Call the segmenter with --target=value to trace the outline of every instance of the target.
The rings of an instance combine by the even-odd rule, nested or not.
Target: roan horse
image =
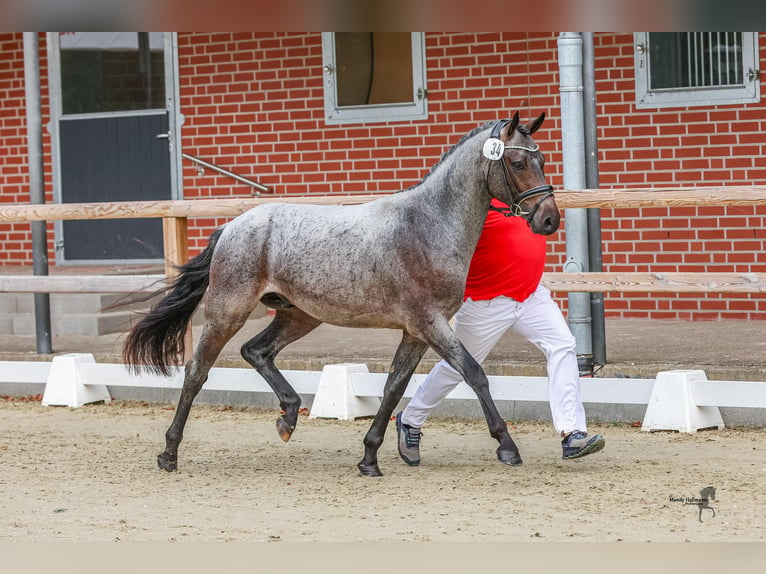
[[[490,396],[486,374],[457,338],[447,322],[460,306],[469,265],[493,197],[508,205],[505,214],[525,217],[535,234],[552,234],[559,228],[560,214],[543,171],[544,159],[531,137],[544,121],[544,113],[527,126],[520,126],[518,111],[511,120],[492,121],[468,133],[439,160],[421,182],[409,189],[356,206],[324,206],[273,203],[254,207],[214,232],[206,249],[182,266],[167,295],[131,329],[124,344],[123,360],[134,373],[144,368],[168,376],[178,356],[183,356],[185,331],[194,311],[207,291],[204,325],[199,343],[187,365],[178,407],[166,434],[166,448],[158,457],[159,467],[169,472],[177,469],[177,449],[194,399],[223,347],[243,325],[259,300],[276,310],[274,319],[263,331],[242,345],[241,354],[273,388],[284,412],[276,422],[279,437],[288,442],[297,424],[300,398],[275,365],[275,357],[285,347],[325,322],[341,326],[402,329],[403,333],[388,376],[380,407],[364,439],[364,456],[357,466],[363,476],[382,476],[376,457],[390,418],[420,360],[430,346],[462,375],[477,395],[491,434],[499,443],[497,458],[506,465],[522,464],[521,456]]]

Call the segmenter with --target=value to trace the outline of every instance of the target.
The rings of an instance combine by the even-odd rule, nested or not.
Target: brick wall
[[[26,118],[26,103],[24,70],[23,33],[2,33],[0,37],[0,203],[28,203],[30,195],[28,171],[28,148]],[[32,264],[30,223],[2,223],[0,227],[0,265],[19,265]],[[41,95],[43,112],[43,126],[48,121],[46,48],[44,38],[41,33],[39,46],[41,75]],[[50,155],[50,138],[47,130],[43,128],[43,143],[46,201],[52,201],[52,193]],[[53,224],[49,223],[49,235],[53,237]],[[54,254],[51,249],[48,256],[52,259]]]
[[[598,34],[596,52],[600,165],[600,183],[602,187],[663,187],[705,185],[763,185],[766,178],[766,140],[763,135],[766,124],[766,103],[737,106],[722,106],[637,110],[633,105],[634,74],[632,34]],[[604,267],[611,271],[766,272],[766,206],[752,207],[722,207],[627,209],[603,210]],[[606,305],[610,316],[695,319],[766,319],[766,299],[761,295],[717,294],[702,296],[695,294],[632,294],[623,296],[608,295]],[[766,35],[759,38],[761,61],[766,57]]]
[[[25,113],[24,63],[23,57],[22,34],[1,34],[0,39],[0,116],[0,203],[26,202],[29,198],[27,167],[27,147]],[[29,241],[29,224],[12,223],[0,225],[0,262],[7,264],[27,262],[31,248]]]
[[[184,151],[256,180],[285,195],[380,193],[403,189],[417,182],[452,143],[476,125],[520,110],[525,120],[545,111],[549,117],[535,138],[547,154],[546,171],[553,186],[562,187],[558,82],[557,33],[428,33],[426,37],[429,118],[424,121],[329,126],[324,123],[321,35],[316,33],[179,33],[179,54]],[[763,184],[766,174],[764,134],[766,126],[766,102],[750,105],[637,110],[634,105],[633,35],[604,33],[595,35],[599,130],[600,181],[602,187],[657,187],[702,185]],[[667,271],[766,272],[766,206],[735,208],[695,208],[602,210],[605,271]],[[739,318],[766,319],[766,300],[761,296],[739,295],[609,294],[605,296],[607,316],[698,319]],[[11,157],[0,157],[0,201],[25,201],[26,164],[23,119],[23,64],[21,52],[13,55],[15,42],[20,52],[21,34],[0,34],[0,58],[11,63],[12,76],[0,75],[0,95],[10,91],[0,113],[0,149]],[[184,186],[186,198],[250,195],[248,187],[209,172],[200,175],[192,163],[184,161]],[[7,264],[28,259],[27,226],[16,226],[17,259],[12,256],[14,243],[7,225],[0,225],[0,263]],[[199,251],[211,229],[224,219],[193,219],[191,251]],[[565,234],[561,230],[550,243],[549,270],[560,270],[564,260]],[[761,60],[766,54],[766,35],[761,34]]]

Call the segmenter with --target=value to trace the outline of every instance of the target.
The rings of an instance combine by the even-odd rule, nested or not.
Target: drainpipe
[[[26,107],[27,111],[27,131],[30,195],[30,203],[35,204],[45,204],[44,183],[40,83],[39,56],[39,40],[37,32],[23,32]],[[48,354],[52,353],[51,338],[50,295],[46,293],[34,293],[36,348],[38,354]],[[47,238],[45,221],[32,221],[31,225],[34,275],[48,275]]]
[[[563,181],[565,189],[586,189],[585,164],[585,147],[583,127],[583,42],[581,34],[576,32],[562,32],[558,39],[562,125]],[[579,370],[582,376],[593,375],[593,362],[590,309],[590,293],[570,292],[568,296],[568,320],[570,329],[575,337]],[[565,209],[566,243],[566,260],[563,272],[580,272],[589,270],[588,235],[588,218],[586,208]]]
[[[600,186],[599,178],[595,76],[593,32],[583,32],[584,120],[586,176],[586,185],[588,189],[596,189]],[[604,309],[604,295],[600,292],[590,293],[593,365],[607,365]],[[589,259],[589,272],[602,272],[601,212],[599,208],[587,208]]]

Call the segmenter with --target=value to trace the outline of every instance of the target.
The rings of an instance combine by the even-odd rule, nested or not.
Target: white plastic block
[[[84,384],[80,369],[80,365],[84,363],[95,363],[94,355],[87,353],[72,353],[54,357],[51,366],[42,400],[42,406],[61,406],[78,407],[91,403],[103,401],[109,403],[111,398],[105,385]]]
[[[365,364],[347,364],[326,365],[323,369],[317,388],[310,412],[310,418],[329,418],[343,420],[353,420],[359,417],[375,415],[380,405],[380,399],[376,397],[359,397],[354,394],[352,379],[352,374],[361,373],[367,374],[369,372]]]
[[[672,370],[658,373],[649,399],[642,426],[642,431],[672,430],[687,433],[694,433],[700,429],[716,427],[720,430],[724,428],[724,424],[717,406],[698,406],[694,400],[693,389],[693,384],[703,384],[708,380],[703,370]]]

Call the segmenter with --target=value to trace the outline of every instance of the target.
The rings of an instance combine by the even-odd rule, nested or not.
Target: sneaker
[[[422,434],[420,428],[411,427],[402,422],[402,410],[397,415],[395,420],[398,438],[398,451],[401,458],[408,466],[418,466],[420,462],[419,446],[420,438]]]
[[[605,440],[602,436],[597,434],[589,436],[586,432],[575,430],[562,440],[563,459],[573,459],[597,452],[604,448],[605,444]]]

